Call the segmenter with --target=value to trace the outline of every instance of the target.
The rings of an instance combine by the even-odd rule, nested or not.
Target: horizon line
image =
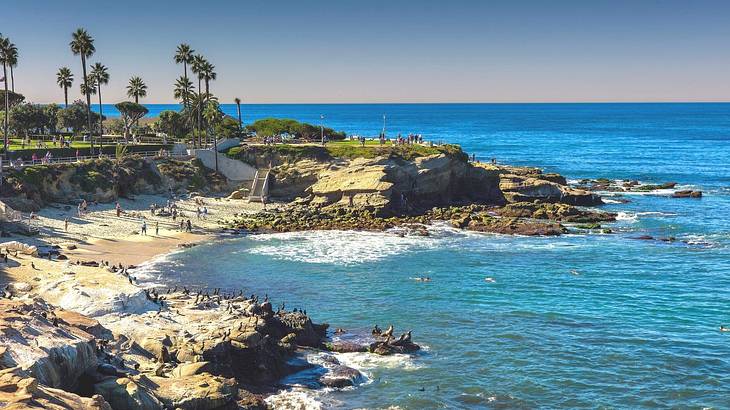
[[[241,105],[392,105],[396,104],[403,105],[482,105],[490,104],[495,105],[523,105],[532,104],[536,105],[547,104],[725,104],[730,103],[730,100],[679,100],[675,101],[505,101],[501,102],[497,101],[490,101],[476,102],[472,101],[456,102],[449,101],[441,102],[437,101],[425,102],[316,102],[241,102]],[[140,102],[141,105],[183,105],[179,102]],[[53,104],[64,105],[64,102],[49,102],[45,103],[36,103],[42,105]],[[235,102],[219,102],[219,104],[235,104]],[[114,105],[118,103],[104,103],[102,105]],[[97,105],[92,102],[92,106]]]

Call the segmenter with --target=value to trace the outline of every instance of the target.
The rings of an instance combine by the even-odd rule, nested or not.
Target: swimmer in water
[[[496,283],[496,280],[494,278],[490,277],[486,277],[484,280],[486,281],[484,282],[495,283]]]
[[[719,329],[722,332],[730,332],[730,327],[727,327],[723,325],[721,325]]]
[[[579,273],[578,271],[574,269],[570,271],[570,273],[577,276],[580,275],[580,271]]]

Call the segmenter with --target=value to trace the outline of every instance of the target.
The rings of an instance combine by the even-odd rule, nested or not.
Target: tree
[[[18,61],[18,50],[15,45],[11,43],[8,47],[7,52],[7,57],[8,65],[10,69],[11,87],[11,91],[15,93],[14,82],[14,72],[13,67],[17,67]]]
[[[100,120],[99,125],[100,135],[103,135],[103,125],[101,121],[101,117],[103,117],[102,106],[102,99],[101,86],[108,84],[110,77],[107,67],[100,63],[95,63],[91,68],[91,76],[97,88],[99,99],[99,108]]]
[[[46,129],[51,135],[57,131],[58,117],[59,112],[62,108],[57,104],[48,104],[43,107],[45,118],[45,123],[42,128]]]
[[[13,48],[15,48],[14,44],[7,38],[0,35],[0,62],[3,65],[4,95],[5,104],[3,124],[4,122],[4,150],[7,151],[9,142],[9,126],[10,96],[8,93],[8,81],[7,70],[8,66],[12,61]]]
[[[198,94],[196,111],[198,114],[197,120],[198,138],[198,145],[202,145],[200,139],[200,133],[202,125],[202,111],[203,107],[202,104],[203,100],[201,91],[202,85],[203,75],[203,71],[207,62],[202,55],[194,55],[192,62],[192,71],[197,75],[198,81]]]
[[[84,102],[79,99],[65,108],[58,111],[58,124],[59,126],[72,129],[75,134],[79,134],[83,129],[87,122],[87,112],[91,112],[90,111]],[[100,116],[99,114],[92,112],[92,120],[96,123]]]
[[[72,87],[74,78],[71,70],[67,67],[61,67],[57,73],[57,83],[64,91],[64,97],[65,107],[68,107],[68,88]]]
[[[127,96],[135,99],[135,103],[139,104],[139,97],[146,97],[147,93],[147,87],[143,80],[140,77],[136,76],[129,79],[129,83],[127,87]]]
[[[188,80],[187,69],[187,65],[192,63],[193,59],[194,51],[188,44],[183,43],[178,45],[174,59],[176,64],[182,63],[184,68],[184,74],[182,78]],[[183,104],[186,105],[187,103],[187,95],[183,95]]]
[[[155,125],[155,129],[172,137],[182,137],[189,132],[190,129],[184,116],[176,111],[167,110],[160,113],[159,117]]]
[[[184,108],[188,106],[188,102],[191,96],[194,92],[194,86],[190,80],[186,77],[181,77],[176,80],[174,91],[174,98],[177,99],[182,100]]]
[[[81,83],[80,86],[80,91],[82,95],[95,95],[97,91],[95,82],[93,78],[89,76],[88,83]]]
[[[90,92],[93,88],[88,85],[88,81],[86,65],[86,59],[95,53],[94,39],[89,35],[87,31],[82,28],[78,28],[75,32],[72,33],[72,40],[69,45],[74,55],[80,56],[82,65],[84,86],[83,91],[86,97],[87,123],[89,135],[91,142],[91,150],[93,154],[94,146],[93,136],[91,135],[92,125],[92,118],[90,106],[91,102]]]
[[[142,105],[130,101],[117,103],[115,106],[122,116],[122,120],[124,123],[124,133],[125,143],[128,143],[128,139],[132,126],[141,118],[148,113],[148,109]]]
[[[320,127],[311,124],[298,122],[298,121],[291,119],[265,118],[254,122],[246,127],[251,132],[255,133],[260,136],[269,136],[290,135],[297,139],[312,140],[320,139]],[[338,132],[332,129],[324,127],[323,132],[330,139],[336,140],[346,138],[345,132]]]
[[[214,71],[216,67],[206,60],[202,67],[202,75],[205,82],[205,91],[206,95],[210,95],[209,86],[210,81],[217,79],[217,73]]]
[[[237,97],[234,100],[237,106],[237,110],[239,127],[239,132],[242,128],[242,124],[241,109],[240,104],[241,106],[241,99]]]
[[[17,136],[22,136],[26,139],[32,131],[38,132],[43,129],[46,123],[46,118],[43,106],[26,103],[17,105],[11,109],[9,119],[9,126]]]

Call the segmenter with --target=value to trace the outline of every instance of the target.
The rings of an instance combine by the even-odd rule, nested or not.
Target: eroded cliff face
[[[217,191],[227,188],[226,180],[195,161],[179,161],[168,159],[146,159],[136,156],[130,156],[121,160],[103,159],[72,163],[31,166],[11,173],[8,177],[2,192],[2,200],[12,208],[24,212],[36,211],[49,203],[75,203],[83,199],[100,202],[110,202],[122,197],[138,194],[164,193],[168,190],[193,189]]]
[[[361,158],[322,162],[309,159],[289,164],[283,164],[272,169],[273,181],[269,192],[272,197],[287,200],[298,198],[297,202],[330,207],[352,207],[399,212],[415,212],[438,206],[447,206],[457,203],[483,203],[497,204],[505,201],[499,189],[498,172],[475,167],[462,158],[443,154],[407,159],[391,157]]]

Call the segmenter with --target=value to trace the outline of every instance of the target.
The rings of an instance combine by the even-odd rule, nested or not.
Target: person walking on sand
[[[159,236],[159,222],[156,222],[155,225],[155,236]]]
[[[147,233],[147,228],[146,221],[143,221],[141,228],[141,233],[142,235],[146,235]]]
[[[184,231],[185,229],[185,222],[186,221],[182,220],[180,222],[180,231]]]
[[[82,206],[80,203],[77,207],[77,214],[80,219],[82,216]]]
[[[116,214],[117,218],[119,218],[122,210],[120,205],[117,201],[115,206]]]
[[[188,219],[187,222],[187,232],[192,232],[192,224],[190,219]]]
[[[67,233],[68,231],[68,223],[69,225],[68,217],[64,218],[64,229]]]

